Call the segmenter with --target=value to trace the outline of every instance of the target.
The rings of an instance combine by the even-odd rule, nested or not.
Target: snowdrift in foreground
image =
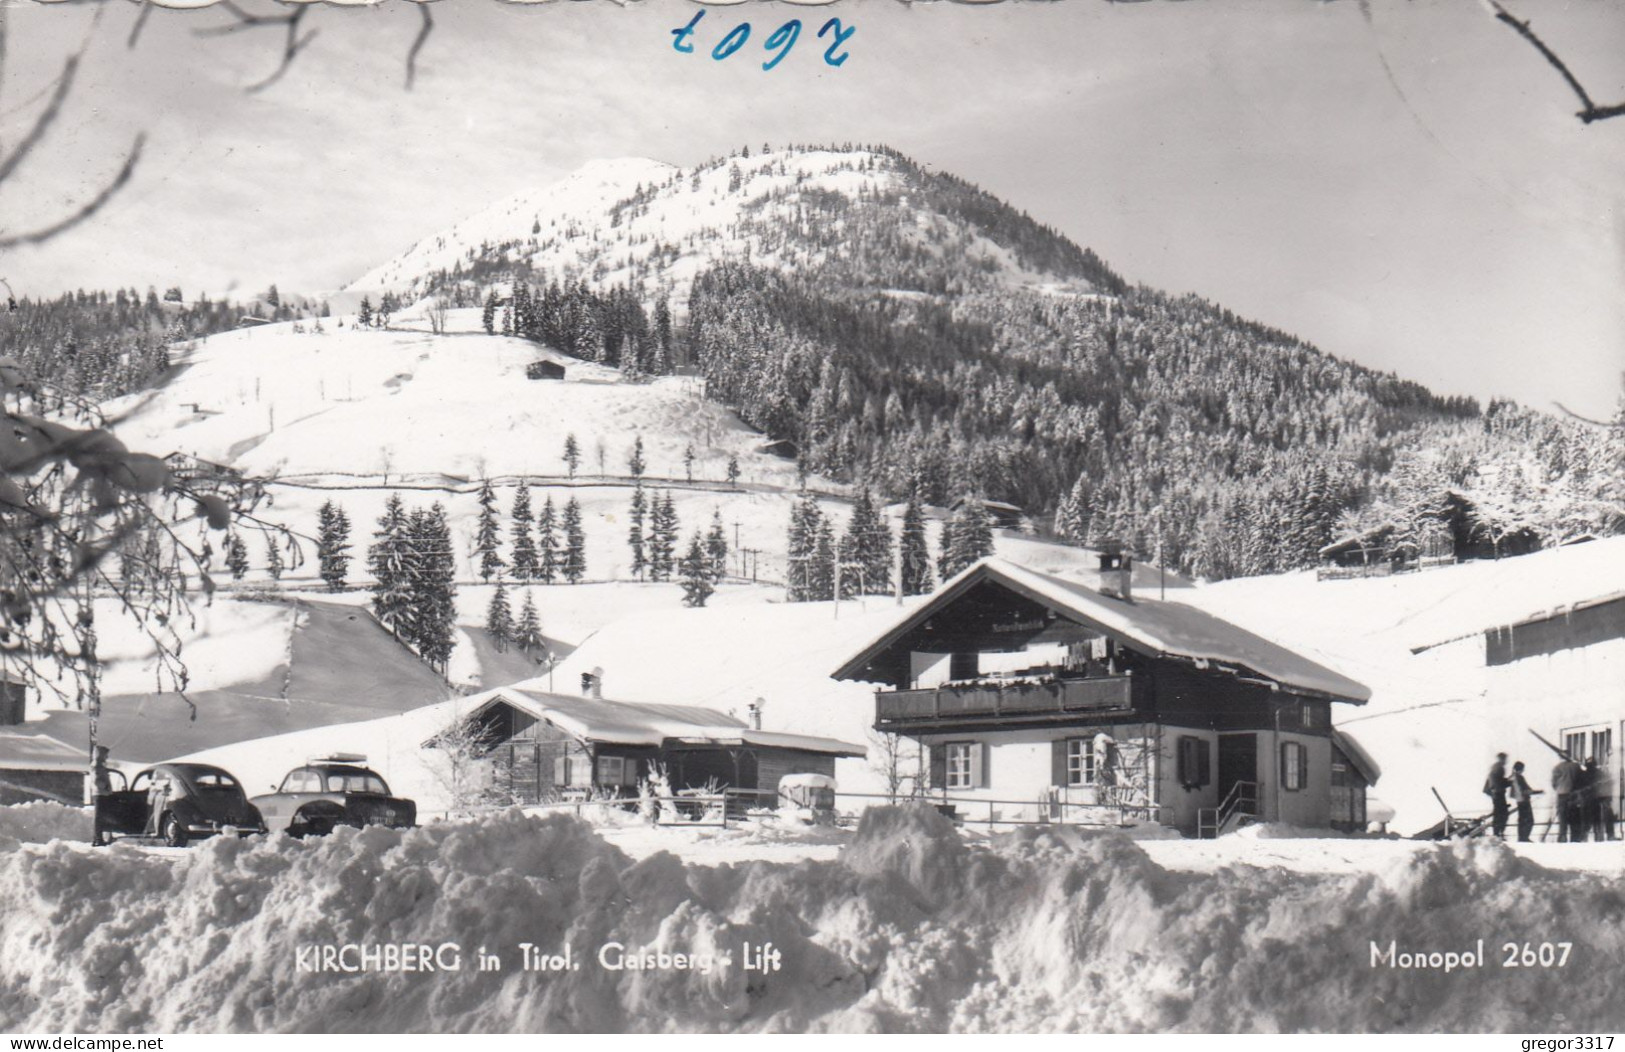
[[[42,843],[57,839],[89,842],[93,831],[92,813],[89,808],[73,807],[50,801],[34,801],[0,807],[0,853],[12,846],[6,842]]]
[[[967,844],[942,817],[925,810],[873,809],[838,862],[697,867],[660,852],[635,863],[574,819],[508,813],[409,831],[344,831],[322,841],[212,842],[176,859],[119,847],[97,852],[60,843],[0,853],[0,1029],[16,1031],[325,1030],[565,1031],[758,1030],[1551,1030],[1569,1023],[1600,1031],[1625,1026],[1611,966],[1625,954],[1625,884],[1615,878],[1549,873],[1496,843],[1459,843],[1411,855],[1376,874],[1318,876],[1242,866],[1194,875],[1164,870],[1126,837],[1032,830],[984,845]],[[298,971],[299,947],[314,944],[447,943],[462,947],[461,971],[344,974]],[[731,965],[699,970],[607,971],[597,964],[600,945],[735,957]],[[1450,973],[1372,967],[1370,945],[1398,940],[1400,952],[1473,950],[1484,939],[1484,966]],[[1573,941],[1566,969],[1500,968],[1506,942]],[[573,955],[579,971],[521,972],[519,942]],[[745,971],[743,942],[781,950],[783,971]],[[504,958],[502,972],[475,970],[478,947]]]

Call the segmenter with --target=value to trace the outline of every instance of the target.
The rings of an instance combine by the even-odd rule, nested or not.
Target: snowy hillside
[[[476,333],[479,312],[457,312],[446,336],[406,327],[387,330],[357,329],[350,318],[326,319],[319,334],[284,323],[220,334],[177,356],[180,370],[164,387],[108,405],[119,435],[134,449],[191,454],[259,476],[290,476],[295,482],[322,475],[435,482],[518,475],[565,476],[562,454],[566,436],[573,433],[582,447],[582,476],[626,475],[628,451],[641,434],[651,476],[684,477],[684,445],[695,445],[695,478],[722,480],[729,455],[740,456],[743,481],[795,486],[794,466],[780,459],[751,453],[763,439],[703,397],[703,382],[680,376],[626,384],[618,371],[574,359],[526,341]],[[566,365],[564,382],[527,380],[524,366],[541,359]]]
[[[648,294],[669,293],[674,307],[681,311],[696,273],[723,259],[748,259],[765,266],[811,266],[821,262],[820,250],[803,237],[790,236],[837,201],[874,207],[894,201],[903,246],[1017,286],[1091,288],[1080,276],[1025,259],[1009,244],[1002,244],[974,219],[937,207],[930,177],[899,156],[884,150],[780,149],[713,161],[688,170],[648,159],[595,160],[555,185],[522,192],[420,242],[347,286],[350,294],[390,290],[412,299],[430,290],[430,275],[478,271],[480,266],[521,265],[562,277],[581,277],[597,286],[644,285]],[[840,218],[820,233],[838,240],[842,234]]]

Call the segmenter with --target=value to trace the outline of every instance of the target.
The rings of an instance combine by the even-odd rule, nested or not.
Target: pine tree
[[[646,468],[643,440],[638,434],[628,458],[628,465],[630,473],[634,478],[641,478]]]
[[[954,522],[952,518],[943,520],[939,535],[939,554],[937,560],[937,574],[939,579],[945,581],[952,575],[954,540]]]
[[[378,528],[373,535],[374,543],[368,548],[368,568],[375,580],[372,606],[379,623],[400,639],[410,611],[409,572],[406,565],[408,540],[407,533],[408,520],[398,493],[390,495],[384,514],[378,520]]]
[[[740,465],[736,454],[730,454],[727,469],[727,480],[730,486],[737,486],[740,476]]]
[[[833,598],[835,593],[835,577],[837,552],[831,520],[827,516],[818,523],[813,561],[812,598],[818,600],[827,600]]]
[[[681,584],[684,594],[683,604],[692,607],[703,607],[714,590],[713,575],[713,566],[703,546],[699,532],[694,532],[687,552],[682,559],[679,568]]]
[[[679,523],[670,491],[654,496],[651,512],[649,571],[650,579],[656,581],[670,580],[676,567],[676,548],[678,541]]]
[[[489,480],[485,479],[482,483],[478,498],[480,509],[477,526],[475,553],[478,557],[479,572],[482,580],[488,581],[503,569],[504,564],[499,554],[500,539],[496,508],[497,500]]]
[[[411,610],[412,642],[420,656],[433,667],[444,672],[454,646],[455,601],[454,556],[450,529],[443,506],[437,502],[428,511],[414,511],[407,524],[410,538],[408,569]]]
[[[851,565],[842,574],[851,573],[856,579],[845,586],[851,594],[885,595],[891,592],[892,537],[881,517],[869,490],[862,490],[855,501],[846,537],[842,544]]]
[[[532,536],[532,516],[530,491],[527,482],[522,479],[514,495],[511,513],[512,559],[514,576],[520,582],[527,583],[538,576],[539,568],[537,548]]]
[[[692,483],[693,479],[693,468],[696,458],[696,453],[691,441],[685,447],[683,458],[685,468],[686,480]]]
[[[671,312],[667,298],[663,296],[655,306],[654,327],[654,335],[657,351],[656,372],[667,372],[673,361],[673,325]]]
[[[933,588],[931,561],[924,521],[923,509],[917,493],[911,495],[904,512],[900,543],[900,581],[903,594],[909,595],[929,594]]]
[[[991,521],[981,500],[975,497],[969,497],[962,500],[955,516],[943,574],[944,579],[957,573],[979,560],[994,553]]]
[[[373,309],[369,298],[364,296],[359,309],[357,319],[357,325],[364,327],[371,327],[373,316]]]
[[[706,549],[714,580],[719,583],[726,577],[727,570],[728,546],[725,529],[720,512],[720,508],[715,508],[713,516],[713,521],[706,537]]]
[[[838,571],[835,576],[840,598],[853,598],[864,593],[865,584],[862,564],[858,552],[857,534],[853,523],[849,518],[847,530],[839,536],[835,546],[835,557]]]
[[[342,591],[345,585],[350,556],[348,539],[350,528],[349,520],[341,507],[330,500],[323,503],[319,513],[317,552],[320,576],[332,592]]]
[[[641,581],[648,564],[645,551],[645,538],[644,533],[647,509],[647,502],[641,482],[635,487],[631,502],[630,516],[631,524],[629,528],[628,541],[632,553],[631,570],[632,574]]]
[[[232,532],[228,538],[226,544],[226,565],[234,580],[242,580],[249,569],[249,558],[246,544],[238,533]]]
[[[816,550],[822,514],[814,498],[805,492],[792,509],[787,540],[787,598],[793,602],[813,601],[818,598],[814,586],[816,575]]]
[[[498,652],[505,652],[515,633],[505,582],[499,577],[487,609],[486,630]]]
[[[545,650],[545,644],[538,612],[531,591],[526,588],[519,619],[514,632],[514,643],[527,654]]]
[[[563,517],[564,549],[562,572],[566,580],[571,584],[578,584],[586,574],[585,542],[580,504],[573,495],[565,506]]]
[[[569,478],[574,478],[581,462],[581,451],[574,433],[569,433],[565,440],[563,457],[567,466]]]
[[[1066,498],[1057,509],[1055,521],[1055,531],[1059,537],[1075,544],[1083,544],[1088,534],[1088,479],[1086,474],[1080,474]]]
[[[273,581],[279,581],[284,569],[284,564],[280,545],[276,536],[272,535],[267,538],[267,572]]]
[[[482,313],[482,324],[488,335],[495,335],[496,314],[499,304],[496,290],[492,288],[485,302]]]
[[[557,578],[560,570],[559,547],[555,511],[551,494],[545,499],[543,509],[536,521],[537,543],[539,558],[537,577],[543,584],[553,584]]]

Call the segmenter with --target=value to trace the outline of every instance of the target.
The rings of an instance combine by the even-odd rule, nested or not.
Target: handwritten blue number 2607
[[[798,41],[802,26],[800,19],[792,19],[778,27],[765,41],[764,50],[777,53],[761,66],[764,71],[773,69],[788,55]],[[817,32],[819,39],[831,34],[832,39],[823,56],[828,65],[839,67],[850,57],[848,52],[841,49],[856,31],[856,26],[845,26],[839,18],[830,18]],[[731,29],[712,50],[711,55],[714,60],[720,61],[730,57],[746,43],[751,33],[751,23],[743,22]],[[673,48],[682,53],[694,53],[694,44],[688,41],[707,12],[701,10],[685,26],[671,31],[674,38]]]

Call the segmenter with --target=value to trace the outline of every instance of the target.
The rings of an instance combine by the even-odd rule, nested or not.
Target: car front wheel
[[[184,847],[187,843],[187,834],[185,828],[175,814],[172,812],[166,815],[162,826],[163,838],[166,845],[173,847]]]

